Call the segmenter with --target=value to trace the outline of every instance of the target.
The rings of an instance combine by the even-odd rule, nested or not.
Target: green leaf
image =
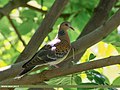
[[[96,83],[101,84],[103,84],[104,86],[105,82],[105,76],[101,74],[97,71],[93,70],[90,70]]]
[[[18,29],[20,33],[20,34],[24,35],[31,31],[33,27],[33,21],[31,20],[27,20],[29,21],[26,21],[20,25]]]
[[[69,3],[71,3],[71,7],[72,11],[71,9],[72,12],[76,12],[80,10],[81,8],[80,9],[80,4],[79,0],[74,0],[73,2],[73,0]]]
[[[72,23],[71,23],[73,27],[74,27],[79,30],[82,30],[88,21],[90,17],[89,13],[85,11],[82,11],[77,14],[76,15],[72,20]]]
[[[85,71],[86,74],[88,79],[91,81],[93,80],[94,76],[92,74],[91,70]]]
[[[44,0],[43,5],[43,6],[47,6],[46,7],[50,8],[54,2],[54,0],[49,0],[49,2],[46,0]]]
[[[94,75],[91,75],[87,74],[87,78],[91,81],[92,81],[94,77],[92,76]]]
[[[88,70],[91,72],[95,74],[101,75],[102,74],[97,71],[93,70]]]
[[[109,80],[103,75],[97,71],[93,70],[88,70],[90,71],[86,71],[87,77],[90,81],[94,80],[97,84],[100,84],[107,85],[105,84],[109,85]]]
[[[8,0],[0,0],[0,7],[2,7],[10,1]]]
[[[98,75],[100,78],[104,83],[104,85],[110,85],[110,81],[109,80],[106,76],[102,74],[97,71],[93,70],[89,70],[95,75],[93,76]]]
[[[104,84],[102,85],[106,84],[104,83],[105,81],[104,77],[101,75],[96,74],[95,76],[94,74],[94,79],[96,83],[100,84]]]
[[[95,58],[96,57],[92,52],[89,57],[89,60],[91,60]]]
[[[120,85],[120,76],[118,77],[113,81],[112,85]]]
[[[77,85],[80,85],[82,81],[81,77],[77,75],[78,76],[75,76],[74,80]]]
[[[34,19],[32,18],[36,17],[36,13],[32,10],[29,9],[25,10],[25,9],[21,12],[21,16],[29,19]]]
[[[11,31],[10,32],[9,26],[10,28],[10,25],[7,18],[5,17],[3,17],[0,21],[0,31],[5,34],[8,35],[9,35]]]

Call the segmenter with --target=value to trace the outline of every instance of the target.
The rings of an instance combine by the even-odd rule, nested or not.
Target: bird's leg
[[[73,59],[75,59],[75,54],[74,56],[75,48],[72,47],[71,50],[72,48],[73,55]]]

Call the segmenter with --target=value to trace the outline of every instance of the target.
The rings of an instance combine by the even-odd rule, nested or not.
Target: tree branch
[[[43,41],[44,39],[50,31],[51,31],[54,24],[57,19],[61,13],[66,4],[67,4],[68,0],[61,0],[63,1],[59,0],[55,0],[55,1],[52,7],[48,13],[47,12],[46,16],[42,22],[40,26],[31,39],[26,47],[23,51],[18,58],[16,62],[18,62],[24,60],[29,59],[35,54],[38,49],[40,45]]]
[[[38,74],[27,76],[24,77],[20,79],[10,79],[0,82],[1,86],[2,84],[7,85],[7,84],[9,85],[13,84],[14,85],[19,85],[17,84],[21,85],[26,84],[24,85],[30,84],[34,84],[40,82],[38,83],[45,81],[45,80],[49,80],[49,79],[61,76],[63,76],[79,72],[85,71],[87,70],[99,68],[111,65],[119,64],[120,62],[120,56],[114,56],[110,57],[103,59],[93,61],[89,62],[81,63],[82,64],[71,66],[73,67],[65,68],[63,67],[54,69],[52,70],[48,70]]]
[[[31,0],[10,0],[9,3],[4,6],[5,7],[0,8],[0,20],[5,14],[6,16],[9,15],[10,12],[14,9],[18,7],[23,6],[29,1]]]
[[[110,19],[103,25],[96,30],[95,30],[89,34],[86,35],[82,37],[76,41],[72,43],[72,46],[75,47],[75,54],[79,53],[83,51],[92,45],[103,39],[103,37],[107,36],[110,32],[112,32],[120,23],[120,19],[119,21],[120,15],[120,10],[119,10],[110,18],[112,19]],[[28,60],[24,61],[23,61],[19,63],[17,63],[11,66],[12,67],[8,69],[0,72],[1,73],[0,76],[0,81],[4,80],[5,79],[15,77],[22,69],[22,65]],[[72,57],[72,52],[71,52],[68,57],[68,58]],[[66,72],[67,74],[67,69]],[[118,62],[119,64],[119,61]],[[63,70],[64,72],[64,69]]]
[[[104,23],[105,23],[109,16],[110,11],[115,4],[117,0],[100,0],[99,4],[95,10],[94,8],[94,15],[93,16],[87,24],[80,35],[79,35],[78,39],[83,36],[88,34],[89,33],[93,31],[97,28]]]
[[[117,1],[118,0],[100,0],[100,1],[96,9],[94,9],[94,12],[92,17],[89,21],[85,27],[82,32],[77,39],[82,38],[80,37],[84,36],[93,31],[97,29],[95,28],[97,28],[104,23],[105,23],[109,16],[109,13],[112,8]],[[83,55],[86,50],[84,50],[84,51],[80,53],[75,55],[75,59],[74,60],[75,62],[79,61],[79,60]],[[69,62],[71,65],[71,61],[74,59],[72,57],[67,60],[61,63],[60,66],[66,65],[66,62],[69,67],[69,63],[68,65]]]
[[[27,4],[23,6],[26,7],[27,7],[31,9],[35,10],[44,14],[46,14],[48,12],[41,9],[34,6],[32,6]]]
[[[72,45],[75,49],[75,54],[76,54],[80,53],[88,48],[101,40],[111,33],[115,28],[117,28],[120,23],[120,20],[117,18],[120,18],[120,8],[110,19],[105,22],[107,23],[105,23],[95,30],[88,34],[82,37],[76,41],[72,43]],[[71,51],[68,57],[69,59],[72,55],[72,51]]]
[[[41,24],[41,25],[31,39],[29,43],[19,57],[18,56],[17,62],[31,58],[34,53],[36,53],[36,52],[39,47],[39,46],[43,41],[43,40],[46,36],[51,30],[52,27],[56,20],[59,16],[63,9],[66,4],[67,4],[68,0],[64,0],[62,1],[56,0],[51,9],[48,13],[45,18]],[[7,78],[7,74],[6,76],[2,77],[4,76],[0,77],[0,80],[2,80],[6,78]],[[18,70],[22,70],[22,68],[19,68],[17,71],[21,72]],[[16,75],[16,74],[12,75],[9,77],[12,77]],[[7,73],[6,71],[4,72],[3,70],[3,73]],[[20,67],[23,65],[19,66]],[[9,72],[9,69],[8,70]],[[17,73],[18,75],[18,72]]]
[[[7,17],[10,23],[17,35],[19,39],[22,43],[25,48],[26,44],[24,40],[22,38],[20,34],[12,21],[9,15]]]
[[[45,14],[49,11],[45,11],[36,7],[26,4],[24,7],[27,7],[31,9],[35,10],[44,14]],[[60,17],[64,18],[68,17],[73,13],[69,13],[65,14],[61,14]]]
[[[117,0],[100,0],[100,1],[96,9],[95,9],[92,17],[83,30],[81,34],[77,39],[78,39],[83,36],[95,30],[96,30],[96,28],[103,24],[108,18],[109,17],[109,13],[112,7],[113,7]],[[59,64],[59,66],[64,66],[69,67],[69,65],[72,65],[71,62],[73,59],[73,57],[72,57],[68,59]],[[82,56],[86,50],[84,50],[84,51],[80,53],[75,55],[75,57],[74,61],[77,62]],[[37,70],[40,68],[38,67],[36,68],[34,69]]]

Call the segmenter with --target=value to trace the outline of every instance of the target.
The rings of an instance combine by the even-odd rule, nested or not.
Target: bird
[[[70,22],[64,21],[66,22],[62,22],[59,27],[58,32],[55,38],[51,41],[46,44],[39,50],[38,51],[33,57],[24,64],[22,66],[23,70],[20,72],[19,76],[25,75],[27,73],[33,69],[34,67],[38,66],[47,65],[51,65],[49,66],[53,65],[53,66],[58,64],[64,60],[68,55],[71,49],[71,45],[69,36],[67,31],[70,29],[73,30],[75,29],[71,26]]]

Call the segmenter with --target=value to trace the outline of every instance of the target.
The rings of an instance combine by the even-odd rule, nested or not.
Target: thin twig
[[[45,11],[39,8],[26,4],[25,7],[27,7],[31,9],[35,10],[44,14],[48,13],[46,12],[48,11]]]
[[[116,1],[117,0],[100,0],[99,4],[98,5],[94,10],[93,15],[89,21],[86,25],[85,27],[77,39],[78,39],[90,33],[95,30],[107,20],[109,16],[109,13],[113,6],[115,5]],[[84,50],[84,51],[76,55],[75,56],[74,62],[76,62],[80,60],[80,59],[83,55],[86,50]],[[68,59],[60,64],[60,66],[66,65],[70,66],[69,65],[68,63],[72,63],[70,62],[74,59],[72,57]]]
[[[35,10],[44,14],[45,14],[49,11],[45,11],[39,8],[26,4],[26,5],[23,6],[26,7],[27,7],[31,9]],[[64,14],[61,14],[60,17],[64,18],[69,17],[71,17],[69,16],[73,13],[68,13]]]
[[[19,39],[22,43],[24,46],[25,48],[26,44],[24,40],[23,40],[21,36],[13,22],[9,15],[7,17],[10,23],[17,35]]]

